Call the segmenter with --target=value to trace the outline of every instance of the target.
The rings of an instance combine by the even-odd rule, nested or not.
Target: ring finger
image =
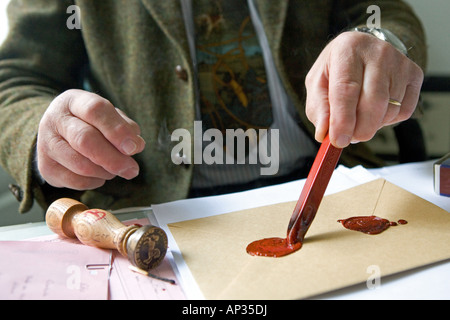
[[[46,154],[51,160],[59,164],[68,170],[79,176],[87,177],[105,180],[109,180],[115,177],[115,175],[107,171],[93,162],[76,151],[63,139],[59,139],[56,143],[51,144],[52,147],[46,152],[41,154]]]
[[[402,103],[404,98],[406,89],[404,82],[399,79],[391,79],[389,91],[389,95],[387,103],[387,108],[382,122],[382,126],[388,125],[392,123],[398,116],[400,112],[402,107]]]

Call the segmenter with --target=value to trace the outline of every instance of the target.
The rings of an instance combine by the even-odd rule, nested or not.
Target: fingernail
[[[336,143],[338,148],[343,148],[349,145],[351,141],[351,137],[347,135],[341,135],[337,138]]]
[[[139,173],[139,168],[133,167],[131,167],[119,173],[119,176],[125,179],[130,180],[136,177]]]
[[[145,148],[146,143],[144,139],[140,136],[138,136],[139,142],[140,140],[140,144],[143,150],[144,147]]]
[[[133,140],[129,139],[122,143],[121,147],[123,151],[126,155],[131,155],[135,153],[137,149],[138,148],[136,143]]]

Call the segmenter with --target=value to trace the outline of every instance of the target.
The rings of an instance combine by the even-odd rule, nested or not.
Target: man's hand
[[[403,121],[409,118],[416,108],[423,80],[423,72],[420,67],[388,43],[378,39],[372,35],[356,32],[346,32],[334,39],[322,52],[306,77],[307,98],[306,105],[306,113],[309,119],[316,127],[315,140],[322,141],[328,131],[332,145],[341,148],[348,146],[351,142],[369,141],[381,127]],[[397,106],[389,103],[390,98],[400,102],[402,106]]]
[[[41,175],[47,183],[55,187],[65,187],[77,190],[87,190],[97,188],[103,185],[106,181],[118,176],[128,179],[136,177],[140,171],[137,163],[131,156],[143,151],[145,144],[144,140],[140,137],[140,129],[138,125],[105,99],[95,94],[79,90],[68,90],[54,99],[41,120],[38,133],[37,150],[38,168]]]

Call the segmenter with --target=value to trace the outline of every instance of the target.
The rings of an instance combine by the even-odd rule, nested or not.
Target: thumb
[[[319,142],[323,141],[329,129],[330,117],[330,108],[328,92],[329,82],[326,70],[320,70],[315,64],[308,74],[305,82],[307,93],[305,111],[308,118],[315,126],[315,139]]]

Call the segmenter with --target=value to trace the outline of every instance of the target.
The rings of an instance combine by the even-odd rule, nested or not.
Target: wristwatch
[[[354,31],[361,32],[370,34],[381,40],[385,41],[389,43],[402,53],[407,56],[407,49],[403,42],[395,35],[390,31],[386,29],[379,28],[357,27],[352,30]]]

